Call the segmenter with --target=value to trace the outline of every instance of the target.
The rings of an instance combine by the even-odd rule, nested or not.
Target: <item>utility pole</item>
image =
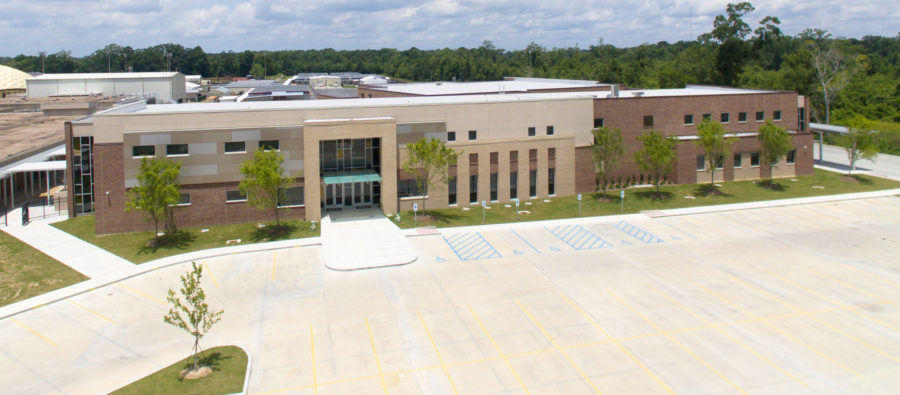
[[[124,59],[124,72],[128,72],[127,59],[127,53],[123,53]]]
[[[108,63],[108,73],[111,73],[111,56],[109,47],[107,47]]]
[[[46,53],[43,51],[40,52],[42,69],[42,74],[45,73],[45,61],[44,61]]]
[[[167,52],[164,49],[164,56],[166,59],[166,66],[167,66],[166,70],[167,72],[170,71],[170,60],[172,56],[172,54]]]

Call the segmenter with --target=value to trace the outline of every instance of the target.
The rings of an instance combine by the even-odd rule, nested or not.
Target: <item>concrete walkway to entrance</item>
[[[334,270],[344,271],[410,264],[418,258],[411,245],[399,228],[383,215],[378,208],[362,209],[349,209],[329,213],[321,220],[321,238],[325,266]]]
[[[21,220],[21,209],[8,212],[8,225],[2,229],[7,233],[84,275],[91,278],[107,277],[133,268],[134,264],[129,261],[52,226],[51,223],[67,219],[67,215],[61,215],[44,219],[34,220],[24,227]]]

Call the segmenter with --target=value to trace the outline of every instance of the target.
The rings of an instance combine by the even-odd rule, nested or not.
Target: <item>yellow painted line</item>
[[[455,393],[460,394],[453,380],[452,379],[446,364],[442,357],[438,347],[432,336],[428,327],[421,313],[417,311],[417,314],[425,330],[438,358],[441,365]]]
[[[859,375],[859,372],[836,360],[809,344],[797,338],[797,337],[767,321],[759,321],[763,324],[795,342],[810,350],[836,365],[853,374]],[[691,282],[696,286],[711,295],[721,300],[742,314],[753,317],[756,315],[746,311],[714,291],[708,288],[694,282]]]
[[[810,318],[838,333],[872,350],[898,362],[900,362],[900,357],[895,356],[878,347],[843,330],[834,326],[826,321],[813,315]],[[797,309],[792,304],[782,300],[776,296],[764,290],[757,288],[751,284],[746,284],[757,292],[768,296],[772,299],[792,309]],[[798,284],[795,284],[783,277],[775,273],[768,273],[772,276],[778,278],[784,283],[802,289],[806,288]],[[874,321],[879,322],[878,320],[873,318]],[[808,292],[816,294],[814,293],[816,292],[810,291]]]
[[[748,351],[752,353],[760,359],[803,386],[808,388],[808,385],[773,362],[740,340],[740,339],[729,334],[720,327],[714,326],[713,328],[720,332],[720,333],[734,342],[740,345]],[[663,292],[651,284],[647,285],[656,292],[680,307],[682,309],[705,323],[710,324],[710,322],[692,309],[689,308],[669,294]]]
[[[833,276],[826,274],[821,271],[817,270],[808,267],[804,267],[809,271],[843,285],[854,290],[855,291],[869,296],[874,299],[884,301],[881,297],[870,292],[855,286],[845,281],[839,279]]]
[[[498,353],[511,371],[518,382],[523,389],[526,393],[530,394],[530,392],[510,362],[508,358],[502,351],[499,346],[496,342],[493,337],[484,325],[480,319],[475,313],[471,306],[466,306],[479,325],[484,332],[488,337],[493,346]]]
[[[276,268],[276,261],[277,253],[275,252],[273,252],[273,256],[272,275],[272,280],[275,280]]]
[[[215,286],[218,287],[219,285],[211,269],[207,263],[205,262],[204,261],[203,265],[207,270]]]
[[[571,365],[592,388],[596,393],[601,394],[602,392],[587,376],[574,360],[562,349],[560,347],[553,338],[531,313],[517,300],[514,301],[520,309],[525,313],[534,324],[544,335],[550,342],[558,352],[562,354]]]
[[[836,262],[846,267],[853,269],[853,270],[869,277],[875,279],[897,286],[900,286],[900,282],[896,282],[877,275],[873,274],[849,264],[837,261]],[[875,260],[880,263],[885,264],[879,260]]]
[[[883,301],[879,296],[834,277],[813,269],[806,267],[806,269],[820,276],[824,277],[862,294],[864,294],[875,299]],[[900,328],[897,327],[887,322],[885,322],[873,316],[858,309],[854,309],[853,311],[874,322],[891,329],[896,332],[900,332]],[[832,298],[810,289],[798,285],[796,286],[801,287],[811,293],[815,294],[821,298],[829,300],[836,304],[844,306],[849,306],[845,303],[842,303]]]
[[[316,365],[316,361],[315,346],[313,326],[310,324],[310,343],[311,347],[312,361],[313,379],[314,393],[317,394],[318,392],[318,387]]]
[[[746,394],[744,390],[718,371],[707,362],[701,358],[686,346],[670,334],[666,333],[665,336],[671,341],[680,347],[698,361],[700,362],[710,370],[740,392]],[[646,322],[661,332],[665,332],[663,330],[647,317],[635,309],[609,289],[605,290],[621,304],[640,317]]]
[[[368,318],[366,318],[366,324],[371,345],[372,349],[375,359],[378,370],[381,383],[385,394],[389,393],[388,392],[385,381],[384,376],[374,341],[374,338],[372,334],[371,327],[369,323]]]
[[[69,302],[94,315],[98,317],[114,324],[118,324],[116,322],[109,318],[99,313],[80,304],[71,300],[68,300]]]
[[[147,294],[131,287],[127,286],[123,284],[118,284],[120,287],[138,295],[142,296],[152,301],[162,305],[166,305],[165,301]]]
[[[14,318],[10,318],[10,320],[16,324],[29,332],[33,334],[42,340],[55,347],[58,345],[48,338],[40,334],[40,333],[33,329],[27,326]]]

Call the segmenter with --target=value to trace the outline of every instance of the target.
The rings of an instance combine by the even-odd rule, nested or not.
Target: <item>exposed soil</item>
[[[859,183],[859,181],[855,178],[851,176],[846,176],[846,175],[839,178],[843,181],[851,183]]]
[[[190,380],[199,379],[207,376],[212,373],[212,369],[208,366],[201,365],[195,370],[183,369],[180,373],[181,378],[185,380]]]

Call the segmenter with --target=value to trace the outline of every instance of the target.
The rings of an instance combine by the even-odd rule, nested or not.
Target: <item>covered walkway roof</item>
[[[326,185],[363,182],[372,182],[381,181],[381,177],[373,170],[351,170],[353,171],[333,172],[328,172],[323,175],[322,179]]]

